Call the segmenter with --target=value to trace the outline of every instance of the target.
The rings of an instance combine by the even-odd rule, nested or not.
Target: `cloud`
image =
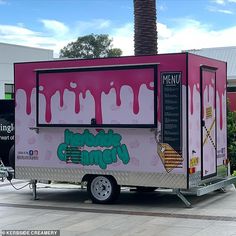
[[[208,10],[212,12],[215,12],[227,14],[234,14],[234,12],[230,10],[224,9],[220,9],[216,7],[208,6],[210,7],[207,7]]]
[[[60,36],[67,34],[69,31],[69,29],[64,23],[54,20],[43,19],[39,21],[42,23],[43,23],[44,27],[50,32],[54,35],[62,35]]]
[[[82,36],[87,34],[94,33],[94,29],[97,29],[98,33],[102,33],[98,30],[108,29],[111,23],[109,20],[97,19],[87,22],[77,22],[76,26],[69,27],[62,22],[52,19],[42,19],[38,21],[42,23],[42,27],[40,31],[35,31],[28,28],[23,23],[19,23],[15,25],[0,25],[0,42],[10,43],[19,45],[36,47],[50,49],[54,50],[54,56],[57,57],[59,56],[59,51],[70,42],[75,41],[78,36]]]
[[[19,45],[35,47],[51,49],[55,51],[55,56],[57,57],[59,53],[59,50],[69,42],[72,41],[70,37],[66,39],[57,34],[54,30],[51,31],[55,33],[53,35],[45,33],[46,32],[39,32],[31,30],[19,24],[18,26],[6,25],[0,25],[0,42],[3,42],[13,44],[17,44]],[[47,28],[50,29],[50,27]]]
[[[157,25],[158,33],[158,45],[159,53],[165,53],[178,52],[189,49],[196,49],[212,47],[235,46],[235,40],[233,35],[236,35],[236,26],[214,31],[211,26],[189,18],[184,18],[180,19],[176,19],[173,28],[159,21]],[[79,37],[95,31],[89,32],[91,28],[87,29],[76,28],[78,24],[74,27],[65,25],[64,23],[54,20],[44,20],[46,19],[40,21],[43,27],[42,27],[41,31],[35,31],[22,24],[19,24],[15,26],[11,25],[0,25],[0,42],[2,42],[50,49],[54,50],[54,56],[58,57],[60,50],[70,42],[75,41]],[[101,30],[96,32],[99,34],[104,33],[108,34],[113,40],[113,46],[119,48],[123,51],[123,55],[134,55],[134,33],[133,22],[127,23],[116,28],[110,21],[101,20],[100,23]],[[93,20],[89,22],[85,22],[86,26],[92,26],[98,20]],[[85,27],[83,24],[81,27]],[[106,32],[103,31],[105,28]]]
[[[111,27],[111,22],[110,20],[102,19],[94,19],[90,21],[78,21],[76,24],[75,29],[78,34],[86,34],[95,33],[101,30],[109,29],[110,25]]]
[[[17,35],[22,36],[20,35],[26,36],[30,36],[35,35],[38,33],[36,32],[23,27],[18,26],[6,25],[0,25],[0,36],[6,36]]]
[[[211,0],[211,2],[219,5],[226,5],[228,3],[236,3],[236,0]]]
[[[8,3],[7,2],[6,0],[0,0],[0,5],[4,5]]]
[[[184,25],[178,25],[173,28],[167,28],[171,33],[171,37],[165,38],[164,40],[160,38],[159,43],[159,53],[174,52],[178,52],[182,50],[189,49],[197,49],[210,47],[214,47],[235,46],[235,39],[231,36],[236,34],[236,26],[220,30],[212,30],[210,25],[203,24],[197,21],[189,19],[186,19]],[[160,28],[159,34],[162,35],[162,32]]]
[[[159,36],[158,34],[159,40],[164,40],[170,38],[172,35],[172,31],[165,25],[161,23],[158,23],[157,26],[159,34]]]
[[[128,23],[124,25],[124,26],[113,29],[110,35],[113,39],[113,46],[122,50],[124,56],[130,55],[134,55],[134,45],[133,40],[134,34],[133,23]]]
[[[157,6],[157,12],[160,11],[166,11],[167,10],[167,6],[163,3],[159,3]]]
[[[220,5],[225,5],[226,4],[226,0],[212,0],[212,2]]]
[[[235,14],[230,10],[228,10],[218,9],[218,12],[226,14]]]
[[[223,29],[219,30],[213,30],[211,26],[192,19],[185,18],[183,19],[178,19],[174,22],[176,23],[174,27],[169,27],[162,23],[157,23],[158,35],[158,49],[159,53],[165,53],[180,52],[183,50],[192,49],[196,49],[214,47],[218,47],[235,46],[235,40],[233,36],[236,34],[236,26]],[[134,55],[133,29],[133,24],[129,23],[120,28],[114,29],[112,34],[114,46],[122,49],[124,55]]]

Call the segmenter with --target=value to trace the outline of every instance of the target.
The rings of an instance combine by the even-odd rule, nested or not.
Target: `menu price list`
[[[162,127],[163,143],[167,143],[176,150],[180,151],[181,149],[181,73],[179,72],[171,72],[167,73],[162,73],[161,75],[162,87]]]

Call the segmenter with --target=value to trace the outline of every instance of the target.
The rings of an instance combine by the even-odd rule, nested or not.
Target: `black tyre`
[[[93,203],[97,203],[102,204],[111,203],[115,201],[118,197],[120,193],[120,186],[118,185],[117,184],[114,178],[110,176],[95,176],[91,178],[88,180],[87,190]]]

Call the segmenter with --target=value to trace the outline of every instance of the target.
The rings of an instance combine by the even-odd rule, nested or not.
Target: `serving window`
[[[139,65],[100,67],[76,68],[36,70],[37,125],[40,126],[52,126],[99,127],[118,127],[122,126],[133,127],[156,127],[157,118],[157,65],[152,64],[148,65]]]

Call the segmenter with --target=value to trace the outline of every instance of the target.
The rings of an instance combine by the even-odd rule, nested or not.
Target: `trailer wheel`
[[[91,178],[88,180],[87,190],[93,203],[97,203],[102,204],[111,203],[115,201],[118,197],[120,192],[120,186],[118,185],[117,184],[114,178],[110,176],[95,176]]]

